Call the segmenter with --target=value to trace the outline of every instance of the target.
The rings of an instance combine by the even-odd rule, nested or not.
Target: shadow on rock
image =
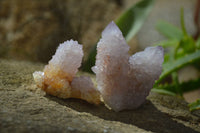
[[[52,96],[46,95],[47,98],[56,102],[62,105],[70,108],[75,110],[79,112],[86,112],[98,117],[99,117],[105,120],[116,121],[118,121],[127,124],[131,124],[143,129],[154,132],[159,133],[170,133],[174,132],[179,133],[177,132],[186,133],[197,133],[197,131],[185,126],[184,125],[173,120],[171,116],[160,111],[153,105],[151,101],[147,100],[141,107],[135,110],[130,110],[119,112],[114,112],[114,111],[107,108],[102,104],[97,106],[93,105],[90,104],[84,101],[77,99],[65,99],[65,100],[57,98]]]

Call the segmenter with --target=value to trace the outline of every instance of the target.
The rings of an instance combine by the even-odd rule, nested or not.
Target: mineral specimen
[[[163,48],[159,46],[155,47],[147,47],[144,51],[136,53],[135,55],[129,56],[128,51],[129,51],[129,47],[126,42],[120,30],[113,21],[105,29],[102,33],[102,37],[97,46],[97,50],[96,63],[92,70],[96,73],[96,77],[98,86],[98,90],[99,90],[106,104],[116,111],[120,111],[126,109],[134,109],[140,106],[144,102],[150,91],[156,79],[158,79],[162,71],[163,53],[164,55]]]
[[[76,41],[71,40],[65,42],[59,46],[55,54],[49,62],[50,63],[44,67],[44,72],[37,71],[33,73],[34,79],[38,87],[42,88],[46,93],[62,98],[79,98],[87,101],[94,104],[100,104],[100,95],[102,96],[105,103],[115,111],[120,111],[126,109],[134,109],[140,106],[145,100],[156,79],[158,79],[162,71],[162,65],[164,53],[163,48],[159,46],[155,47],[148,47],[143,51],[135,54],[131,56],[128,54],[129,48],[120,30],[113,21],[105,29],[102,33],[102,39],[98,42],[97,49],[96,63],[92,70],[96,73],[97,85],[97,90],[94,86],[92,80],[88,77],[81,76],[77,77],[75,76],[81,64],[82,59],[83,55],[82,46]]]
[[[82,99],[94,104],[99,104],[100,102],[100,95],[98,91],[94,87],[93,83],[89,77],[75,77],[79,67],[81,66],[82,57],[83,57],[82,45],[79,45],[77,41],[70,40],[65,42],[58,47],[55,54],[49,62],[49,64],[45,66],[44,71],[45,72],[34,72],[33,75],[35,81],[38,86],[39,87],[43,89],[46,93],[62,98],[77,98]]]

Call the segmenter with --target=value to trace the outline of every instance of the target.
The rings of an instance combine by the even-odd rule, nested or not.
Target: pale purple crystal
[[[120,30],[113,21],[105,29],[102,34],[102,39],[98,42],[97,49],[96,64],[92,69],[96,74],[98,88],[106,104],[116,111],[120,111],[126,109],[134,109],[140,106],[145,100],[156,79],[158,79],[162,71],[163,53],[164,55],[163,48],[159,46],[155,47],[147,47],[144,51],[136,53],[135,55],[129,56],[128,51],[129,51],[129,47],[126,42]]]

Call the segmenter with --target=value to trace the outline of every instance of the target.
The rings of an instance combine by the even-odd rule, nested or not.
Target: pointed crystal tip
[[[102,33],[102,37],[107,36],[120,35],[122,35],[122,33],[118,26],[116,25],[114,21],[113,21],[109,23],[107,27],[106,27]]]

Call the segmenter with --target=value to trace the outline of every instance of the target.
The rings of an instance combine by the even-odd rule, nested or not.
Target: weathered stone
[[[187,103],[181,99],[175,97],[151,93],[146,102],[139,109],[120,112],[115,112],[108,109],[103,105],[95,106],[77,99],[69,99],[65,100],[46,95],[36,87],[33,80],[32,73],[37,70],[42,70],[44,65],[35,63],[25,62],[19,62],[11,60],[0,60],[0,132],[52,132],[87,132],[96,133],[100,132],[104,133],[109,132],[113,133],[120,132],[125,133],[129,132],[138,133],[144,132],[145,133],[149,132],[164,133],[175,133],[179,132],[184,133],[191,133],[200,132],[200,113],[198,112],[190,113],[187,106]]]
[[[105,0],[91,0],[87,1],[73,0],[62,0],[58,1],[50,0],[46,0],[42,1],[38,0],[29,1],[25,0],[0,0],[0,32],[1,30],[0,39],[0,57],[12,58],[19,59],[24,59],[36,61],[44,61],[46,62],[50,59],[59,43],[61,43],[65,40],[73,39],[78,40],[80,43],[85,42],[84,51],[88,52],[90,47],[95,44],[99,37],[102,30],[107,23],[115,18],[119,14],[120,10],[119,6],[113,1]]]

